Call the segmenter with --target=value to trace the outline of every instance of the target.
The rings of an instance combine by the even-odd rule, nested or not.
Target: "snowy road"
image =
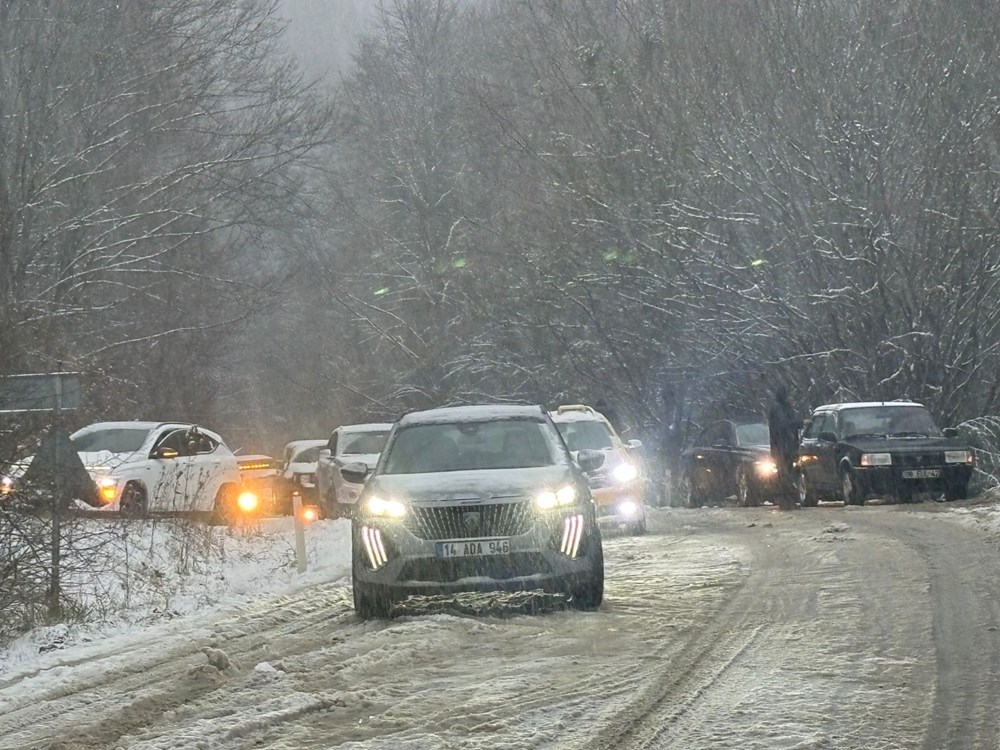
[[[943,514],[891,506],[848,509],[835,506],[784,514],[770,509],[657,511],[648,537],[607,540],[608,588],[606,603],[595,614],[563,611],[498,618],[429,613],[364,624],[353,618],[348,587],[337,581],[206,616],[181,618],[111,644],[67,649],[56,666],[0,682],[0,748],[225,748],[371,748],[408,750],[420,748],[577,748],[590,750],[656,748],[996,748],[1000,739],[1000,564],[996,537]],[[207,664],[205,645],[224,650],[233,664],[223,672]]]

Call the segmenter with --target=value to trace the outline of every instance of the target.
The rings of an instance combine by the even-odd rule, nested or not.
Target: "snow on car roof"
[[[509,419],[540,419],[545,413],[539,405],[485,404],[453,407],[446,407],[409,413],[403,416],[399,421],[399,425],[439,423],[476,422]]]
[[[340,428],[343,434],[351,433],[374,432],[387,431],[391,429],[393,425],[392,423],[366,423],[360,424],[344,425]]]
[[[308,448],[312,447],[323,446],[327,444],[329,440],[323,439],[301,439],[288,442],[285,447],[286,449],[291,448],[295,449],[300,448]]]
[[[89,425],[71,434],[71,439],[98,431],[113,429],[131,429],[151,431],[163,428],[175,428],[182,429],[197,426],[200,431],[219,442],[223,442],[221,436],[217,433],[201,426],[190,423],[138,421],[122,421],[118,422],[100,422]]]
[[[916,402],[908,401],[879,401],[875,402],[850,402],[829,404],[817,407],[816,410],[826,410],[852,408],[866,408],[888,406],[919,407],[924,407],[924,405]]]
[[[553,421],[561,423],[579,421],[594,421],[607,422],[606,417],[599,412],[593,410],[589,411],[572,410],[560,413],[557,411],[550,411],[549,414]]]

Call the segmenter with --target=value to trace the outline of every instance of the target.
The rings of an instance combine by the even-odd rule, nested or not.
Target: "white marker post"
[[[302,516],[302,502],[301,493],[296,489],[292,494],[292,505],[294,522],[295,542],[295,554],[298,573],[304,573],[307,568],[307,564],[304,533],[304,526]]]

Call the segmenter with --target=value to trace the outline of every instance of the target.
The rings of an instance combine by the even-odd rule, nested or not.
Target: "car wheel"
[[[145,516],[148,510],[147,498],[144,488],[136,482],[128,482],[123,490],[121,498],[119,502],[119,512],[124,516],[132,518],[140,518]]]
[[[227,526],[231,524],[235,518],[238,493],[235,485],[223,485],[217,493],[214,503],[209,523],[216,526]]]
[[[850,467],[844,467],[841,471],[841,494],[845,505],[855,505],[859,506],[864,505],[865,499],[863,492],[853,471]]]
[[[703,496],[696,488],[689,475],[685,473],[680,480],[679,492],[684,506],[690,508],[698,508],[703,504],[704,500]]]
[[[946,501],[955,501],[968,499],[968,482],[955,482],[946,484],[944,493]]]
[[[799,502],[802,507],[816,507],[818,504],[818,496],[805,474],[800,471],[796,482],[799,495]]]
[[[741,466],[738,470],[736,479],[738,504],[742,507],[756,507],[760,505],[760,498],[752,484],[745,468]]]
[[[355,571],[352,571],[352,588],[354,607],[355,611],[359,618],[363,620],[388,618],[390,613],[393,599],[387,587],[367,583],[359,580]]]
[[[604,588],[604,571],[603,548],[599,538],[595,534],[590,540],[596,540],[596,550],[591,570],[584,580],[577,583],[570,593],[569,603],[573,608],[583,610],[595,610],[600,606],[603,600]]]

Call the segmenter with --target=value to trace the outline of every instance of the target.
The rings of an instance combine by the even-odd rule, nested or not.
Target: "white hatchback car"
[[[87,470],[97,485],[102,509],[134,515],[149,513],[209,513],[219,520],[228,519],[234,511],[240,488],[240,473],[237,460],[218,434],[192,424],[145,422],[98,422],[73,433],[70,438]]]

